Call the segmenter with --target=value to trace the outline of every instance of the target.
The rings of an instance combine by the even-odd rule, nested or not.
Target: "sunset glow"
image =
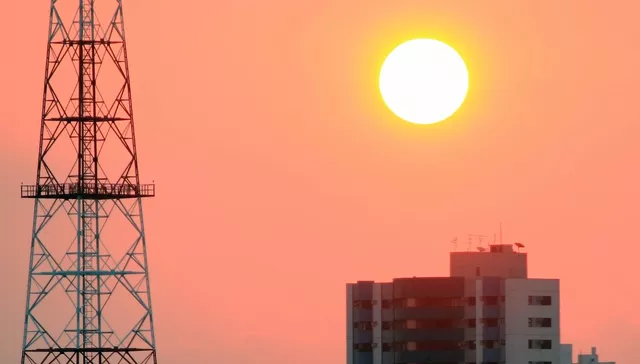
[[[640,315],[635,311],[640,292],[635,290],[640,243],[637,233],[640,175],[634,167],[640,158],[638,93],[640,56],[633,43],[640,33],[637,17],[640,2],[497,1],[192,1],[123,1],[140,183],[155,183],[156,197],[144,200],[144,226],[159,363],[262,363],[347,364],[347,304],[345,284],[360,281],[390,282],[397,277],[449,277],[451,251],[475,251],[479,241],[524,242],[530,276],[560,280],[561,343],[573,343],[575,355],[596,346],[602,359],[624,364],[639,361],[634,338],[640,338]],[[0,267],[0,364],[20,364],[35,203],[21,199],[21,185],[35,185],[43,113],[53,102],[44,99],[46,55],[52,1],[4,1],[0,24],[4,56],[0,61],[0,121],[5,125],[0,135],[2,260]],[[382,68],[394,50],[412,39],[436,39],[454,49],[465,62],[469,88],[457,110],[440,122],[421,124],[404,120],[380,85]],[[116,334],[128,333],[140,317],[129,303],[136,300],[114,276],[107,283],[119,285],[101,313]],[[73,113],[78,101],[78,56],[68,44],[60,44],[65,60],[52,77],[57,97]],[[139,233],[116,206],[99,236],[112,256],[123,257]],[[52,121],[50,132],[64,132],[46,155],[53,173],[69,173],[77,159],[77,130]],[[53,255],[73,260],[78,256],[65,254],[76,238],[77,215],[70,219],[63,207],[44,231]],[[65,290],[72,287],[61,274],[62,281],[34,312],[57,328],[68,325],[73,306]],[[124,86],[118,63],[105,59],[100,66],[98,88],[106,110],[121,108],[113,102]],[[109,178],[118,179],[128,162],[129,151],[111,129],[99,160]],[[56,0],[65,29],[54,26],[61,33],[78,31],[77,12],[80,0]],[[96,0],[101,28],[108,31],[117,0]],[[422,99],[416,108],[419,114],[440,102]],[[100,59],[123,55],[105,53],[106,41],[97,48]],[[104,121],[104,131],[121,122]],[[138,273],[131,276],[134,287],[140,279]]]

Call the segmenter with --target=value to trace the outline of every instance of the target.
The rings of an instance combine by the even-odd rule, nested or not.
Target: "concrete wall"
[[[527,278],[527,257],[526,253],[519,253],[507,250],[499,252],[452,252],[450,255],[450,276],[457,277],[492,276],[507,278]]]
[[[561,349],[560,356],[561,354],[560,364],[573,364],[573,348],[572,344],[561,344]]]
[[[371,324],[373,320],[373,307],[354,306],[355,301],[362,301],[371,304],[373,296],[374,282],[369,281],[365,281],[347,285],[347,364],[373,364],[373,351],[361,351],[355,350],[354,346],[359,345],[371,345],[373,342],[372,331],[354,327],[354,323],[362,324],[366,323]]]
[[[505,284],[505,349],[507,362],[511,364],[526,364],[530,361],[549,361],[553,363],[560,363],[560,346],[559,281],[552,279],[506,279]],[[551,304],[547,306],[529,304],[529,296],[551,296]],[[551,327],[529,327],[529,318],[551,318]],[[529,349],[529,340],[551,340],[551,349]]]
[[[346,289],[346,306],[347,312],[346,325],[347,343],[346,348],[347,360],[347,364],[354,364],[354,360],[353,355],[354,351],[353,347],[354,343],[353,322],[354,324],[353,315],[353,284],[347,284]]]
[[[382,284],[376,283],[373,287],[373,338],[373,364],[383,364],[383,349],[382,330],[383,326],[382,313]]]

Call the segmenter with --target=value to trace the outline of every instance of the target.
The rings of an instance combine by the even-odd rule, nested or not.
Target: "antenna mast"
[[[471,246],[472,240],[474,238],[476,238],[478,243],[477,242],[477,247],[481,247],[482,246],[482,242],[484,238],[487,238],[487,236],[483,235],[473,234],[469,234],[469,251]]]

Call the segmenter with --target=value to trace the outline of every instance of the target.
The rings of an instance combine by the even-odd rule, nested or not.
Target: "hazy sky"
[[[345,283],[357,280],[385,280],[401,276],[448,275],[449,241],[456,236],[464,242],[468,233],[493,235],[502,220],[506,239],[527,244],[531,276],[561,278],[562,341],[574,344],[575,351],[597,345],[603,358],[626,363],[638,359],[635,338],[640,337],[640,318],[636,311],[639,241],[640,175],[636,169],[640,158],[638,96],[640,53],[635,45],[640,37],[637,2],[617,1],[615,6],[595,1],[418,1],[398,0],[250,1],[125,1],[125,10],[142,180],[156,182],[158,196],[145,205],[159,361],[176,364],[202,358],[224,364],[259,360],[266,364],[304,361],[310,364],[340,363],[345,360]],[[2,255],[0,274],[0,362],[19,361],[33,202],[19,199],[19,183],[33,183],[35,176],[49,1],[36,1],[7,1],[0,15],[0,120],[4,126],[0,135],[0,223]],[[469,97],[457,116],[436,126],[418,126],[399,121],[384,107],[377,89],[377,73],[385,55],[398,43],[414,37],[437,37],[455,47],[467,59],[471,80]]]

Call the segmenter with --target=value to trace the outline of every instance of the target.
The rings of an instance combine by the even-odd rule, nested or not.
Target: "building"
[[[561,344],[560,353],[561,357],[560,360],[560,364],[573,364],[573,345],[571,344]]]
[[[527,276],[527,253],[516,252],[510,244],[490,245],[489,251],[450,253],[450,277],[402,278],[382,283],[363,281],[347,285],[347,364],[407,364],[418,363],[549,364],[560,363],[559,284],[558,279],[532,279]]]
[[[595,346],[591,348],[591,353],[589,354],[579,354],[578,357],[578,363],[576,364],[615,364],[615,362],[601,362],[599,361]]]

